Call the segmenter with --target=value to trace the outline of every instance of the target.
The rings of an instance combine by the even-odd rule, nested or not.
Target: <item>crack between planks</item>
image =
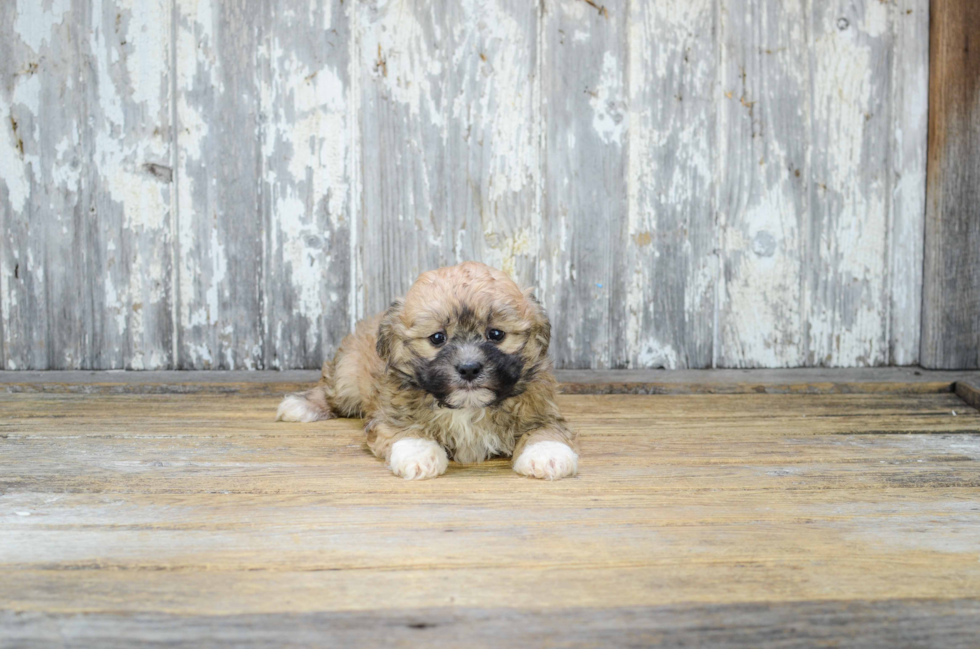
[[[177,97],[178,86],[177,55],[178,26],[179,14],[176,0],[171,0],[170,56],[171,126],[171,155],[172,179],[170,220],[171,230],[170,248],[171,252],[171,356],[170,369],[179,370],[179,301],[180,297],[179,252],[180,159],[179,148]]]
[[[352,333],[363,310],[359,284],[360,277],[359,232],[363,198],[361,186],[361,167],[363,163],[360,144],[361,136],[360,111],[361,94],[360,89],[360,45],[361,37],[358,19],[358,6],[356,2],[350,2],[347,9],[349,34],[348,45],[348,90],[350,98],[348,105],[350,148],[348,155],[349,179],[349,235],[348,319],[349,329]]]

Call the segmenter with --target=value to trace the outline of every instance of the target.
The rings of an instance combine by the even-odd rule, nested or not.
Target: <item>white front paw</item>
[[[389,461],[389,465],[393,473],[407,480],[424,479],[436,477],[443,474],[446,470],[448,465],[448,458],[446,452],[440,444],[431,440],[412,438],[407,438],[396,441],[392,446]]]
[[[552,480],[575,475],[577,471],[578,455],[566,444],[554,441],[542,441],[527,446],[514,463],[513,467],[515,472],[530,477]]]

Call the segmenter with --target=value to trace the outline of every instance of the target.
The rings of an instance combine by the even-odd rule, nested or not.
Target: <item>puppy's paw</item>
[[[443,474],[446,470],[448,465],[448,457],[442,446],[435,441],[415,438],[405,438],[397,441],[392,445],[389,461],[389,466],[394,474],[408,480],[424,479],[433,478]]]
[[[540,441],[527,446],[513,464],[514,471],[525,476],[549,480],[554,480],[575,475],[577,470],[578,455],[566,444],[554,441]]]
[[[301,422],[306,423],[333,418],[333,413],[326,402],[326,398],[321,389],[315,388],[304,392],[287,395],[279,405],[276,416],[276,421],[295,422]]]

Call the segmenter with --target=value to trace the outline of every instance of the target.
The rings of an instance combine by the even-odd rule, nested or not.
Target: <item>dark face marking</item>
[[[492,389],[496,395],[495,405],[508,398],[517,394],[517,387],[522,377],[525,363],[519,353],[507,354],[503,352],[491,342],[484,342],[480,347],[486,358],[486,365],[492,368]]]
[[[412,371],[416,385],[433,396],[444,407],[452,407],[446,402],[455,390],[484,389],[491,391],[495,398],[485,406],[497,406],[506,399],[521,393],[523,381],[530,375],[525,370],[525,362],[519,351],[509,354],[502,352],[494,342],[486,340],[489,323],[478,320],[472,310],[463,307],[455,315],[455,325],[452,336],[442,343],[436,356],[430,359],[416,357],[412,363]],[[461,377],[457,368],[461,362],[476,362],[484,367],[476,379],[468,382]]]
[[[445,345],[433,359],[429,360],[420,357],[413,360],[413,368],[416,382],[419,387],[436,398],[439,403],[445,406],[445,401],[453,390],[453,377],[449,370],[453,369],[452,359],[456,347],[450,343]]]

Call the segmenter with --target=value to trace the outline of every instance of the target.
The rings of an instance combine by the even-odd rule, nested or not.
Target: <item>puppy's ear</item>
[[[377,334],[376,350],[381,359],[387,362],[391,354],[394,341],[394,325],[401,312],[403,304],[401,299],[393,301],[382,318]]]
[[[540,349],[539,355],[543,358],[547,353],[550,344],[551,330],[551,323],[543,306],[534,295],[532,288],[526,288],[523,292],[531,308],[529,309],[533,322],[531,333],[531,337]]]

